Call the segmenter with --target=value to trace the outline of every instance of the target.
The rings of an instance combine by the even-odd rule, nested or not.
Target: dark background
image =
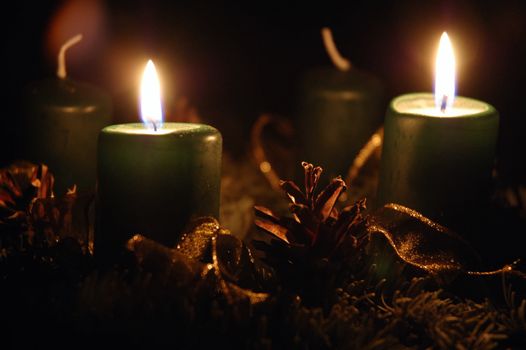
[[[498,152],[500,177],[510,184],[526,182],[525,134],[526,130],[524,91],[526,72],[526,5],[520,1],[405,1],[323,2],[262,2],[222,3],[214,1],[77,1],[16,1],[13,10],[2,10],[2,140],[1,159],[3,163],[14,157],[13,142],[23,131],[12,127],[20,112],[19,93],[29,82],[52,76],[56,69],[55,57],[62,42],[80,31],[84,33],[85,39],[68,53],[68,73],[72,78],[90,82],[107,91],[113,97],[115,122],[138,120],[137,95],[139,77],[147,57],[155,61],[162,79],[165,109],[169,113],[177,96],[187,96],[205,121],[219,128],[224,135],[226,152],[242,157],[247,151],[247,135],[254,120],[263,112],[273,112],[288,116],[294,114],[296,85],[302,73],[313,67],[330,64],[322,45],[319,31],[322,26],[331,26],[341,52],[357,66],[374,74],[385,83],[389,98],[402,93],[432,90],[434,54],[442,31],[447,30],[452,40],[458,61],[457,90],[460,95],[481,99],[494,105],[502,116]]]

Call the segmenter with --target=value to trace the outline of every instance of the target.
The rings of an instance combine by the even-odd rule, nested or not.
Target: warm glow
[[[156,131],[162,127],[162,111],[160,93],[160,84],[156,70],[153,62],[149,60],[144,71],[142,79],[140,92],[141,116],[144,123],[147,127]]]
[[[435,105],[440,111],[444,113],[452,107],[455,96],[455,60],[452,45],[446,32],[444,32],[441,37],[438,51],[436,59],[435,76]]]

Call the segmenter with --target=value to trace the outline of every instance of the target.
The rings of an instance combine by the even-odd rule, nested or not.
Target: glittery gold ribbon
[[[127,243],[127,249],[134,253],[143,268],[160,274],[166,278],[173,278],[183,282],[188,283],[197,278],[203,279],[212,278],[229,303],[233,304],[247,300],[252,304],[257,304],[267,300],[269,294],[252,290],[242,285],[252,282],[253,276],[254,261],[249,250],[243,242],[232,235],[225,229],[221,227],[216,219],[212,217],[201,217],[192,222],[175,248],[170,248],[138,234],[133,236]]]
[[[290,123],[284,119],[279,118],[270,114],[262,114],[256,121],[253,126],[251,132],[251,143],[252,155],[259,169],[274,190],[281,191],[280,182],[280,177],[271,163],[266,152],[263,141],[263,133],[266,128],[270,126],[274,126],[279,130],[285,131],[290,134],[292,133],[292,127]]]
[[[480,259],[469,243],[453,232],[416,211],[393,202],[385,205],[370,217],[370,223],[368,227],[369,234],[378,234],[384,237],[395,253],[401,260],[408,264],[433,274],[462,273],[475,276],[488,276],[502,274],[510,274],[526,279],[526,274],[514,268],[517,262],[512,263],[495,270],[487,271],[476,271]]]
[[[289,121],[269,114],[262,114],[256,121],[253,126],[251,132],[251,145],[252,155],[259,169],[274,190],[281,192],[280,180],[281,178],[270,161],[264,146],[263,137],[263,131],[267,128],[272,126],[289,134],[292,134],[292,126]],[[384,128],[382,126],[375,131],[361,149],[354,159],[348,170],[345,180],[347,184],[352,186],[359,175],[363,167],[368,161],[382,145]]]
[[[373,134],[361,149],[354,159],[347,173],[345,180],[348,185],[353,185],[356,179],[359,175],[361,170],[366,163],[375,152],[382,146],[384,130],[383,126],[376,130]]]

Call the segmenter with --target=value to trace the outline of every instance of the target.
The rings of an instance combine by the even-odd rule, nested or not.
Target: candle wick
[[[445,113],[448,98],[447,95],[443,95],[440,107],[441,112],[444,113]]]
[[[65,43],[61,46],[58,57],[58,61],[57,76],[61,79],[65,79],[66,77],[65,51],[68,49],[82,40],[82,34],[77,34],[77,35],[71,38]]]
[[[147,117],[149,118],[146,118],[146,121],[151,123],[155,132],[157,131],[158,127],[156,122],[155,119],[151,118]]]
[[[331,60],[335,66],[339,69],[343,71],[348,71],[351,67],[351,62],[347,59],[342,56],[338,50],[334,41],[331,29],[327,27],[323,27],[321,31],[323,41],[327,52]]]

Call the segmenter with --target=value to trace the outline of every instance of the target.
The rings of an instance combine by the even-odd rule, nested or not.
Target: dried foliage
[[[46,241],[45,232],[41,235],[35,235],[35,220],[44,215],[40,210],[33,212],[33,207],[36,201],[53,197],[53,189],[54,177],[49,171],[47,166],[42,164],[38,165],[23,161],[18,161],[5,168],[0,169],[0,249],[5,254],[6,250],[13,248],[21,249],[29,243],[32,244],[34,240]]]
[[[78,196],[75,185],[63,196],[59,198],[54,197],[53,192],[54,177],[45,164],[38,165],[23,161],[19,161],[0,171],[0,250],[6,254],[10,250],[21,251],[53,246],[62,238],[69,237],[79,241],[84,249],[88,249],[89,224],[87,216],[94,196],[89,194]],[[74,215],[80,222],[73,222]]]
[[[40,198],[47,198],[52,197],[52,193],[54,178],[52,174],[48,171],[48,167],[42,164],[38,165],[23,161],[20,161],[0,170],[0,224],[5,224],[11,222],[15,222],[25,215],[29,210],[33,200]]]

